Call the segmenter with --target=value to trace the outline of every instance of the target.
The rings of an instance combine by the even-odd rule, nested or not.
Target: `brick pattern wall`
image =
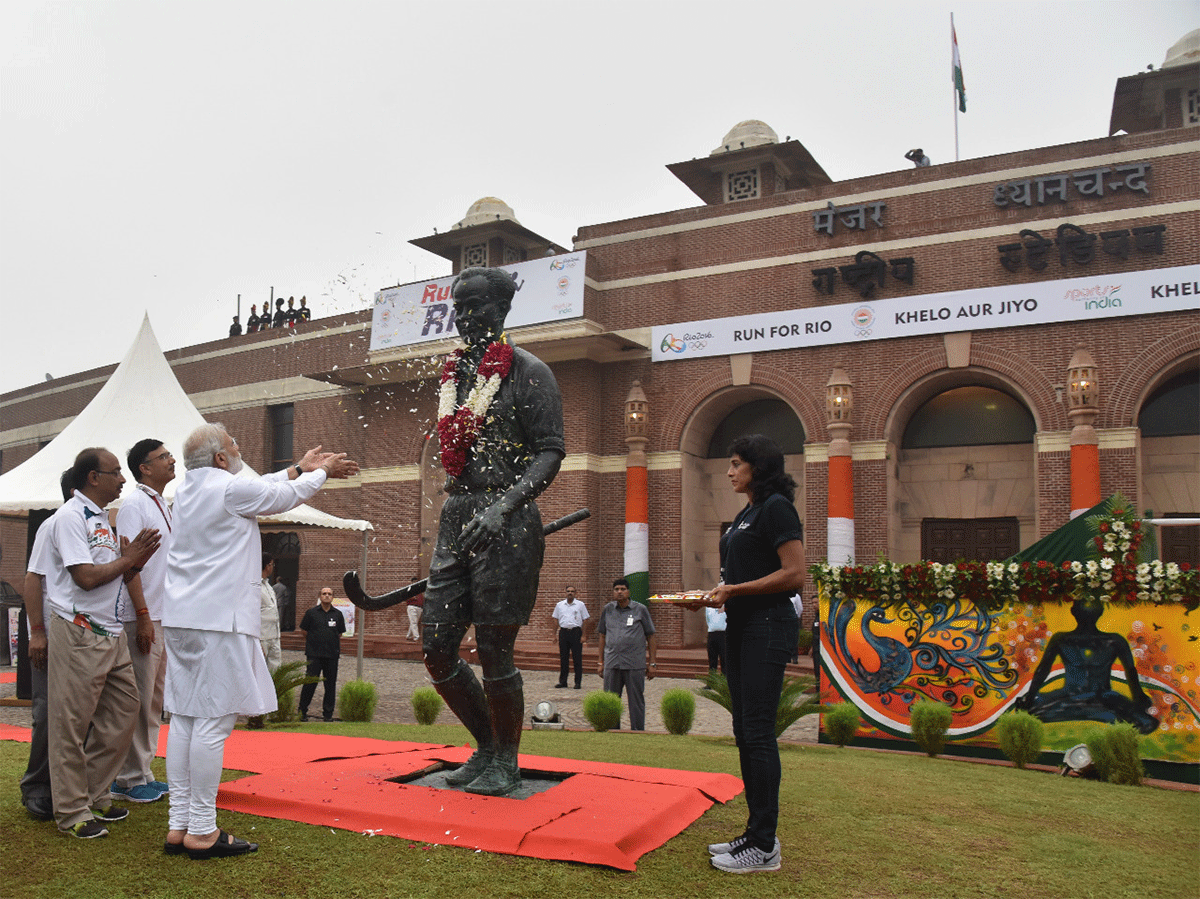
[[[1196,153],[1168,149],[1198,134],[1192,129],[1125,136],[872,176],[814,189],[778,192],[735,204],[704,206],[579,228],[579,242],[588,249],[587,317],[610,330],[851,302],[858,296],[840,282],[830,297],[812,287],[812,269],[851,262],[856,251],[886,240],[897,247],[878,251],[886,259],[912,255],[916,261],[912,286],[889,278],[881,297],[913,296],[1002,284],[1032,283],[1086,274],[1105,281],[1136,270],[1193,264],[1200,255],[1200,213],[1162,208],[1197,200]],[[623,403],[633,381],[640,380],[650,402],[650,453],[704,452],[714,423],[700,413],[722,397],[778,396],[792,406],[812,448],[826,444],[824,387],[834,366],[848,371],[856,391],[851,441],[887,446],[887,458],[854,461],[857,557],[865,562],[895,550],[902,485],[897,448],[911,413],[931,396],[962,383],[983,383],[1009,391],[1028,407],[1041,435],[1065,434],[1071,426],[1055,393],[1075,348],[1087,347],[1100,365],[1100,430],[1131,427],[1148,392],[1166,377],[1193,366],[1200,351],[1200,315],[1193,312],[971,332],[968,368],[949,369],[942,336],[758,353],[752,359],[749,387],[735,387],[728,358],[654,364],[641,352],[615,363],[580,358],[551,364],[564,396],[566,449],[571,456],[617,460],[625,457]],[[209,396],[238,385],[274,384],[262,403],[229,402],[205,416],[227,424],[250,464],[264,471],[271,455],[268,404],[293,401],[295,455],[318,443],[359,459],[366,475],[347,485],[329,485],[310,504],[335,515],[371,520],[365,576],[368,592],[383,593],[424,574],[422,528],[436,491],[408,473],[430,463],[427,442],[436,412],[436,383],[403,362],[333,395],[277,395],[286,380],[368,365],[369,310],[312,321],[286,336],[270,331],[167,352],[175,373],[188,394]],[[524,638],[553,641],[556,625],[548,616],[568,583],[574,583],[594,616],[610,597],[610,583],[623,569],[624,472],[591,468],[563,471],[538,502],[547,521],[586,505],[593,518],[548,539],[536,608]],[[1125,192],[1058,205],[998,209],[991,201],[992,185],[1016,179],[1023,166],[1067,173],[1084,167],[1084,160],[1119,153],[1151,159],[1150,195]],[[1030,227],[1051,238],[1054,225],[1083,218],[1090,232],[1162,222],[1167,228],[1162,256],[1134,252],[1124,260],[1099,252],[1090,266],[1061,266],[1055,252],[1043,272],[1004,270],[996,248]],[[686,588],[681,533],[696,511],[685,494],[681,468],[650,470],[651,591]],[[1,396],[4,431],[54,422],[79,413],[113,370],[111,365]],[[361,565],[362,537],[356,532],[299,529],[302,554],[296,606],[301,614],[324,584],[339,585],[344,571]],[[1069,453],[1035,451],[1032,474],[1037,538],[1063,524],[1069,513]],[[839,230],[832,238],[814,231],[811,210],[853,196],[886,198],[885,229]],[[828,472],[823,461],[805,461],[801,496],[808,562],[824,558]],[[1135,447],[1101,451],[1102,491],[1140,495],[1139,457]],[[0,577],[19,585],[24,562],[25,518],[0,515]],[[680,645],[687,637],[685,611],[654,607],[661,646]],[[402,640],[408,622],[403,606],[368,616],[370,634]],[[5,472],[34,454],[36,442],[4,444]],[[789,254],[811,254],[812,260],[770,264]],[[810,624],[816,603],[808,588],[805,621]]]

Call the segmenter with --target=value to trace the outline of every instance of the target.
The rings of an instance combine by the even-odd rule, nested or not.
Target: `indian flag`
[[[952,76],[959,110],[965,113],[966,109],[965,85],[952,13],[951,19],[952,29],[952,61],[953,67]]]

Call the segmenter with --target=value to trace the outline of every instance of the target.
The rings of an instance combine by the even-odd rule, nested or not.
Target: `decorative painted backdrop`
[[[1046,722],[1045,749],[1064,750],[1082,741],[1098,724],[1129,720],[1145,734],[1141,749],[1144,758],[1200,764],[1200,700],[1196,694],[1200,664],[1200,611],[1179,603],[1012,603],[992,612],[963,598],[928,604],[879,605],[869,601],[831,598],[821,592],[821,639],[822,699],[823,703],[854,702],[864,720],[861,737],[910,739],[909,710],[915,699],[926,698],[948,704],[954,717],[947,741],[990,747],[999,745],[991,731],[1001,713],[1023,707]]]

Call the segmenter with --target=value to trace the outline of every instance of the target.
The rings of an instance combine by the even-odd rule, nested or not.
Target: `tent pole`
[[[357,628],[357,679],[361,681],[363,677],[364,635],[367,614],[365,610],[357,610],[357,616],[359,620]],[[361,562],[359,570],[365,580],[367,560],[368,540],[368,531],[364,529]]]

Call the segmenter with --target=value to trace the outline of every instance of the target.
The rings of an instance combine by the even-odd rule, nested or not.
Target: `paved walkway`
[[[375,684],[380,696],[374,720],[378,722],[415,724],[410,699],[414,690],[430,684],[424,666],[419,662],[367,658],[363,663],[363,678]],[[601,676],[584,670],[582,689],[556,689],[557,671],[523,671],[527,721],[538,701],[549,700],[557,706],[561,719],[569,729],[591,729],[582,712],[583,698],[590,692],[601,689]],[[667,733],[660,712],[662,695],[668,690],[681,687],[694,692],[700,684],[694,679],[656,678],[646,683],[646,729],[650,732]],[[697,696],[695,720],[691,734],[731,736],[730,715],[717,704]],[[782,739],[815,743],[817,739],[817,715],[809,715],[802,718],[787,730]],[[0,706],[0,723],[30,726],[31,712],[28,706]],[[339,669],[339,685],[355,678],[357,673],[357,658],[343,655]],[[15,697],[15,684],[0,684],[0,697]],[[319,713],[323,686],[319,684],[310,710]],[[438,723],[453,723],[453,714],[444,708]],[[284,662],[303,658],[303,653],[283,652]],[[622,715],[622,726],[628,728],[628,711]]]

